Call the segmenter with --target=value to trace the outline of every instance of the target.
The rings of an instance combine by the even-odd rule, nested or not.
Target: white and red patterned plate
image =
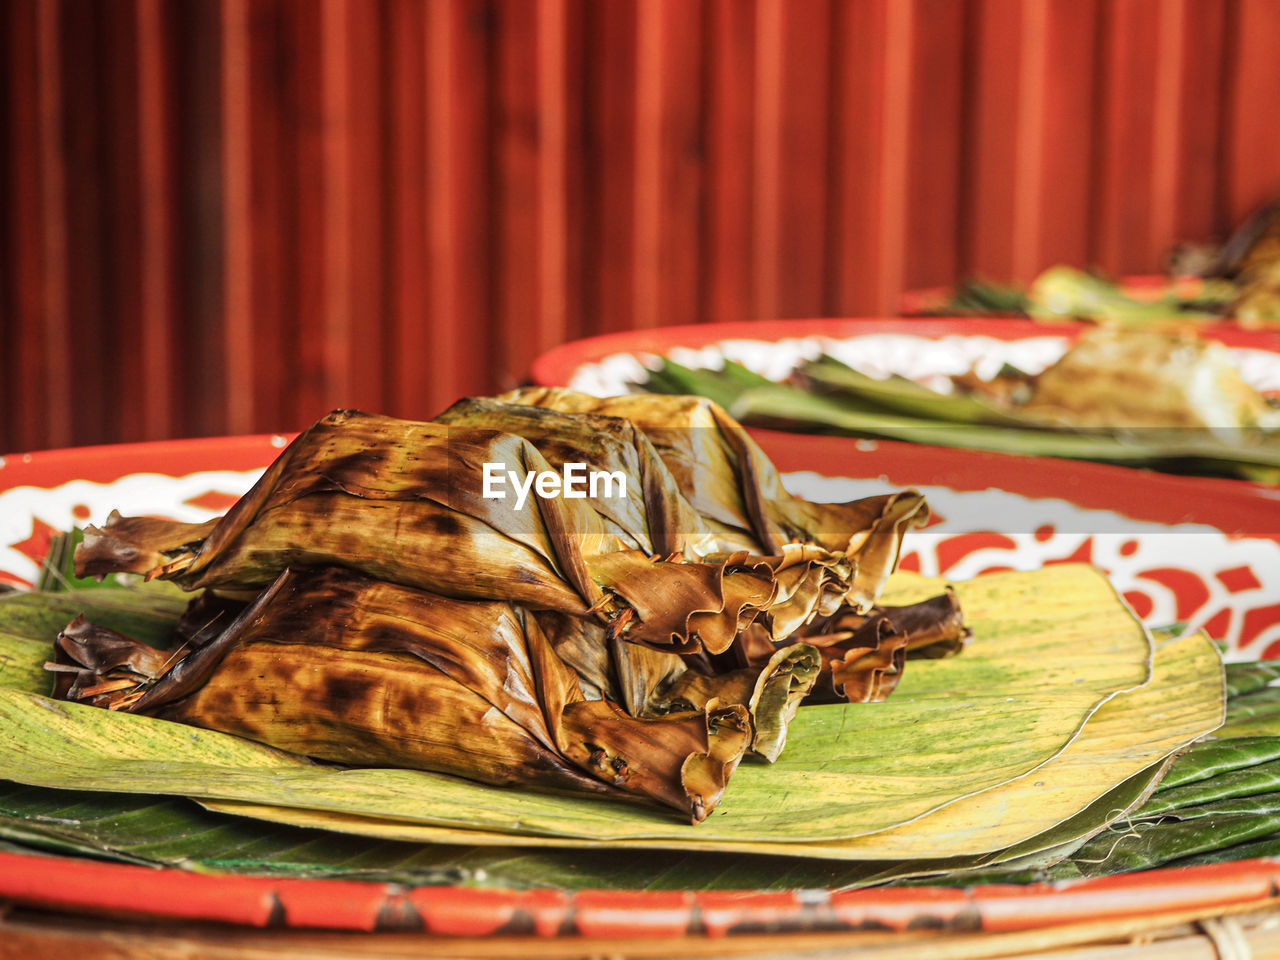
[[[926,494],[935,515],[932,525],[907,537],[903,567],[960,579],[996,569],[1033,569],[1052,562],[1083,559],[1101,568],[1149,625],[1185,622],[1227,642],[1232,660],[1280,657],[1280,489],[1236,481],[1179,477],[1097,464],[905,444],[752,430],[782,471],[791,491],[813,500],[842,500],[912,485]],[[538,358],[532,371],[536,382],[606,396],[628,392],[656,359],[665,355],[688,366],[714,367],[731,358],[770,378],[781,379],[802,359],[827,351],[873,377],[896,373],[925,383],[972,369],[990,376],[1006,362],[1033,373],[1055,361],[1085,328],[1079,324],[1046,325],[1022,320],[799,320],[675,327],[608,335],[566,344]],[[1246,380],[1262,391],[1280,392],[1280,336],[1218,325],[1203,332],[1226,345]]]
[[[1161,870],[1060,886],[785,892],[522,891],[386,885],[351,881],[203,875],[62,857],[0,852],[0,900],[59,910],[147,916],[150,920],[205,920],[241,926],[280,925],[374,932],[405,916],[426,933],[478,938],[525,928],[535,935],[607,938],[609,944],[657,938],[725,936],[771,924],[790,932],[908,929],[922,923],[940,930],[980,915],[983,929],[1000,931],[1181,910],[1215,911],[1228,904],[1266,903],[1279,877],[1270,860],[1176,870]],[[1088,558],[1108,570],[1137,610],[1153,622],[1187,618],[1232,639],[1239,655],[1280,655],[1280,499],[1271,491],[1223,481],[1196,481],[1086,464],[841,439],[827,440],[757,432],[793,490],[808,496],[839,499],[916,483],[929,494],[936,514],[934,525],[909,535],[903,566],[960,578],[991,568]],[[34,579],[52,533],[75,524],[101,523],[112,509],[198,521],[221,513],[248,488],[289,439],[264,435],[11,454],[0,457],[0,583],[22,587]]]

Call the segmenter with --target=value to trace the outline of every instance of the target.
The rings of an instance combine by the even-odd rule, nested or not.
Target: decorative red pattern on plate
[[[1229,635],[1231,628],[1234,612],[1229,609],[1222,609],[1207,618],[1202,627],[1211,637],[1221,637]],[[1260,655],[1260,659],[1273,659],[1276,654],[1269,648]]]
[[[1209,599],[1210,592],[1203,579],[1190,570],[1176,568],[1161,568],[1142,571],[1137,574],[1141,578],[1154,581],[1169,588],[1177,598],[1176,615],[1177,620],[1187,620],[1202,608]]]
[[[197,507],[218,514],[224,513],[232,507],[239,499],[241,495],[215,490],[210,490],[196,496],[188,498],[182,502],[187,505]]]
[[[1280,602],[1263,607],[1258,607],[1245,611],[1243,615],[1243,624],[1240,632],[1239,641],[1243,646],[1252,642],[1267,629],[1280,623]]]
[[[1262,585],[1249,567],[1245,566],[1239,566],[1219,571],[1214,575],[1232,594],[1247,590],[1260,588]]]
[[[1124,591],[1123,596],[1125,600],[1133,610],[1135,615],[1142,619],[1149,618],[1154,608],[1153,600],[1146,594],[1136,590]]]
[[[1075,548],[1065,555],[1046,559],[1045,564],[1080,563],[1094,563],[1093,550],[1094,542],[1092,537],[1087,537]]]
[[[978,532],[955,535],[939,540],[935,549],[939,573],[944,574],[951,570],[963,559],[980,550],[1017,550],[1017,542],[1002,534],[986,532]]]
[[[31,522],[31,533],[25,539],[10,544],[15,550],[39,564],[47,554],[53,537],[61,531],[51,525],[46,523],[38,518],[33,518]]]

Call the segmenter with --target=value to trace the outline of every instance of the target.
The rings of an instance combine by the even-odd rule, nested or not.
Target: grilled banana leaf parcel
[[[284,572],[216,638],[175,657],[79,619],[59,635],[56,696],[222,730],[312,757],[349,764],[429,769],[500,785],[521,785],[556,791],[626,794],[684,811],[696,823],[713,809],[751,740],[751,711],[761,706],[749,688],[735,701],[714,697],[699,707],[650,718],[634,718],[610,700],[585,698],[574,671],[560,659],[534,613],[511,603],[455,600],[388,583],[332,566]],[[762,694],[780,682],[797,701],[811,687],[818,660],[812,648],[796,644],[788,664],[771,664],[759,679]],[[770,696],[764,711],[784,712],[787,705]]]
[[[687,398],[646,398],[643,407],[590,409],[590,398],[545,393],[520,399],[464,401],[430,424],[338,410],[299,436],[225,517],[202,526],[113,515],[103,529],[89,529],[75,559],[78,575],[130,572],[168,579],[198,593],[164,652],[78,618],[57,639],[57,697],[224,730],[323,760],[367,766],[404,766],[547,790],[602,792],[672,807],[698,822],[712,810],[745,752],[776,760],[800,702],[812,693],[825,699],[875,701],[890,694],[912,650],[934,655],[958,651],[969,635],[952,595],[894,609],[874,605],[880,586],[894,567],[904,530],[928,516],[922,497],[912,491],[838,505],[815,505],[789,496],[763,453],[720,408]],[[611,495],[586,490],[581,497],[490,497],[483,478],[495,467],[513,495],[549,473],[568,477],[570,464],[626,479]]]
[[[811,505],[787,496],[767,460],[736,425],[717,433],[751,445],[732,460],[705,449],[705,431],[690,425],[691,451],[706,458],[691,484],[670,473],[638,482],[662,464],[649,447],[602,437],[600,462],[627,477],[627,498],[592,491],[583,497],[507,497],[555,469],[533,442],[502,430],[471,424],[419,423],[340,410],[320,420],[289,446],[248,494],[214,525],[189,525],[113,515],[103,529],[89,527],[75,560],[78,576],[131,572],[172,580],[189,589],[260,590],[288,566],[339,564],[403,585],[466,599],[502,599],[577,616],[591,614],[608,625],[612,634],[677,652],[723,652],[743,628],[759,618],[778,640],[815,616],[833,614],[844,604],[866,613],[895,563],[904,530],[928,518],[923,497],[912,491],[836,505]],[[719,487],[716,497],[740,506],[741,537],[719,538],[697,499],[705,478]],[[487,490],[483,477],[489,472],[511,478],[507,490]],[[580,423],[573,435],[592,432]],[[610,500],[630,500],[625,510]]]

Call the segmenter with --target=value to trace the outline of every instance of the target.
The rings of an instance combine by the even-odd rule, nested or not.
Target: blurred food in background
[[[1228,319],[1249,330],[1280,325],[1280,199],[1255,210],[1223,244],[1184,242],[1169,252],[1167,276],[1120,279],[1062,264],[1045,269],[1027,288],[977,279],[966,281],[953,290],[937,296],[922,294],[908,298],[903,312],[943,316],[1017,316],[1043,320],[1081,319],[1113,325],[1170,327],[1184,323],[1210,323]]]
[[[1232,476],[1262,482],[1280,482],[1280,407],[1242,379],[1228,351],[1219,343],[1201,339],[1192,332],[1103,327],[1087,330],[1061,358],[1036,375],[1007,365],[991,378],[972,370],[932,386],[895,374],[882,378],[870,376],[828,353],[803,361],[781,380],[772,380],[728,359],[719,369],[694,369],[662,357],[637,389],[668,393],[694,393],[714,398],[745,424],[805,432],[829,433],[1126,464],[1188,474]]]

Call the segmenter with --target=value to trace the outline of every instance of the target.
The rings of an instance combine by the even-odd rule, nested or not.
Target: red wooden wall
[[[975,274],[1018,280],[1056,261],[1152,273],[1173,241],[1219,235],[1280,188],[1280,3],[1275,0],[206,0],[6,0],[0,7],[0,312],[0,451],[175,436],[295,429],[336,405],[427,418],[459,395],[514,386],[537,352],[571,337],[632,327],[758,317],[889,314],[901,290]]]

